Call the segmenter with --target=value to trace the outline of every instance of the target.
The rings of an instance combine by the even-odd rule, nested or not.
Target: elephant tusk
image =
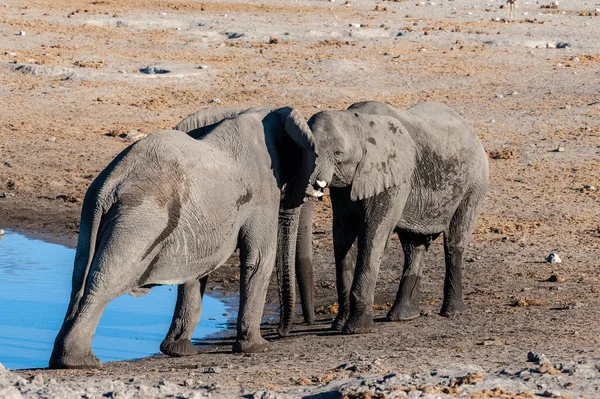
[[[317,185],[321,188],[325,188],[327,186],[327,182],[319,180],[316,180]]]
[[[323,192],[315,190],[315,189],[309,187],[306,191],[306,194],[310,196],[315,198],[319,198],[323,196]]]

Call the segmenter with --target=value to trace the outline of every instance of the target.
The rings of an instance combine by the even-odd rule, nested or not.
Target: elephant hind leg
[[[171,325],[167,335],[160,345],[160,350],[167,355],[177,357],[194,355],[198,353],[191,341],[192,335],[201,317],[202,305],[202,300],[208,278],[208,275],[198,280],[194,280],[178,286],[178,293],[176,306]]]
[[[431,237],[407,232],[399,231],[398,234],[403,247],[404,257],[404,263],[403,272],[397,293],[395,301],[387,316],[387,321],[406,321],[411,320],[420,316],[420,311],[419,304],[421,297],[421,283],[422,271],[421,264],[422,256],[427,250],[431,241]]]
[[[102,314],[110,301],[119,296],[129,291],[127,287],[121,284],[117,278],[110,278],[95,271],[92,275],[78,309],[70,319],[65,319],[59,333],[56,338],[49,362],[49,368],[76,369],[101,368],[102,364],[92,351],[92,341]]]
[[[444,234],[444,241],[446,272],[444,286],[444,297],[440,315],[450,317],[463,312],[467,309],[463,301],[462,288],[462,277],[463,255],[473,229],[483,201],[485,196],[476,191],[472,191],[461,203],[454,215],[451,221],[448,229]]]

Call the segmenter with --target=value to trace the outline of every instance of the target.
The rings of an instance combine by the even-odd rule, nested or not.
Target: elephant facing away
[[[314,320],[314,282],[312,260],[312,217],[314,202],[307,199],[299,212],[297,208],[280,207],[278,231],[277,271],[281,308],[288,307],[294,308],[295,303],[295,293],[294,270],[299,288],[305,323],[312,324]],[[179,285],[176,309],[169,331],[160,346],[161,352],[171,356],[188,356],[198,353],[191,341],[192,336],[201,315],[202,300],[208,277],[202,279]],[[201,138],[224,120],[245,113],[265,111],[269,108],[255,108],[247,109],[224,107],[199,110],[182,120],[173,128],[196,138]],[[290,331],[293,311],[281,312],[291,316],[286,319],[282,318],[279,331]],[[283,257],[291,258],[295,265],[288,265],[292,269],[282,267]],[[181,308],[189,309],[187,312],[177,311]],[[291,251],[293,255],[286,255],[287,251]],[[292,229],[293,233],[288,233]]]
[[[81,226],[74,266],[71,298],[63,324],[56,338],[49,364],[50,368],[93,368],[102,366],[90,347],[102,311],[112,299],[125,293],[144,294],[153,286],[167,284],[188,286],[195,300],[178,301],[172,327],[183,332],[197,324],[195,304],[200,305],[202,280],[227,260],[236,247],[240,247],[240,302],[234,351],[247,352],[262,350],[266,344],[259,329],[268,284],[276,256],[277,227],[280,205],[285,209],[299,209],[314,165],[314,151],[310,130],[298,112],[290,108],[251,110],[223,121],[198,140],[177,131],[159,131],[123,150],[92,183],[85,196],[81,217]]]
[[[443,233],[446,269],[441,315],[449,316],[466,310],[462,297],[462,272],[463,254],[486,194],[488,182],[488,164],[485,152],[477,136],[457,113],[442,104],[431,102],[419,104],[403,111],[377,101],[355,103],[345,111],[324,111],[316,114],[307,122],[312,131],[318,156],[311,181],[315,188],[329,186],[333,213],[333,235],[339,310],[332,327],[346,333],[362,333],[370,331],[373,325],[372,310],[376,280],[382,255],[392,233],[398,234],[404,250],[404,267],[396,299],[387,316],[388,320],[409,320],[419,316],[421,260],[431,241]]]

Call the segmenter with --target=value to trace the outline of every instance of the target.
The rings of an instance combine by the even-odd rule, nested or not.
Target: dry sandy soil
[[[111,0],[30,1],[4,0],[0,1],[0,227],[53,234],[71,240],[76,237],[81,199],[94,176],[131,142],[121,137],[131,131],[146,133],[174,126],[180,119],[200,108],[218,106],[292,105],[308,117],[321,109],[342,109],[359,100],[379,99],[404,109],[422,100],[438,100],[456,109],[477,132],[490,156],[490,191],[467,254],[464,285],[469,312],[456,319],[438,317],[444,272],[441,242],[434,242],[426,259],[423,317],[407,323],[383,323],[386,303],[393,299],[399,280],[402,255],[397,240],[391,241],[377,284],[378,333],[344,337],[327,329],[332,316],[326,313],[335,300],[330,214],[327,200],[320,203],[315,228],[317,303],[325,312],[315,326],[297,325],[291,339],[276,339],[271,318],[264,326],[264,334],[273,341],[268,354],[231,355],[229,338],[200,343],[201,355],[176,359],[161,357],[107,364],[102,371],[18,371],[20,377],[81,385],[84,381],[119,380],[132,386],[140,381],[155,387],[163,379],[187,388],[239,393],[240,389],[282,391],[365,374],[438,375],[430,370],[470,364],[484,376],[511,376],[532,382],[517,371],[533,368],[533,374],[549,377],[563,395],[594,397],[600,383],[568,373],[569,367],[541,371],[526,359],[529,351],[544,353],[552,363],[591,365],[600,355],[600,276],[597,269],[600,252],[600,156],[600,4],[598,0],[562,1],[558,9],[544,8],[550,2],[519,2],[516,21],[506,23],[501,1],[435,0],[431,2],[280,0],[259,1]],[[422,386],[407,395],[451,395],[518,398],[517,391],[429,392]],[[235,290],[235,262],[216,273],[210,286],[217,290]],[[522,392],[546,396],[556,393],[537,381]],[[26,391],[27,381],[18,388],[25,396],[54,396],[39,390]],[[145,75],[138,70],[151,66],[171,72]],[[551,251],[563,258],[560,265],[544,262]],[[268,307],[277,306],[273,290]],[[202,373],[211,366],[220,373]]]

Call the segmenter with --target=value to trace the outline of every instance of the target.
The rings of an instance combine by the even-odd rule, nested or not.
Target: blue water
[[[0,363],[11,369],[47,367],[54,340],[64,318],[71,291],[71,279],[75,250],[61,245],[49,243],[7,230],[0,242]],[[110,302],[103,314],[91,347],[102,362],[139,358],[158,353],[160,343],[168,331],[176,301],[176,286],[161,286],[153,288],[149,294],[141,297],[122,296]],[[198,339],[225,329],[227,320],[223,315],[227,310],[222,301],[206,295],[203,300],[202,318],[194,333],[193,339]]]

